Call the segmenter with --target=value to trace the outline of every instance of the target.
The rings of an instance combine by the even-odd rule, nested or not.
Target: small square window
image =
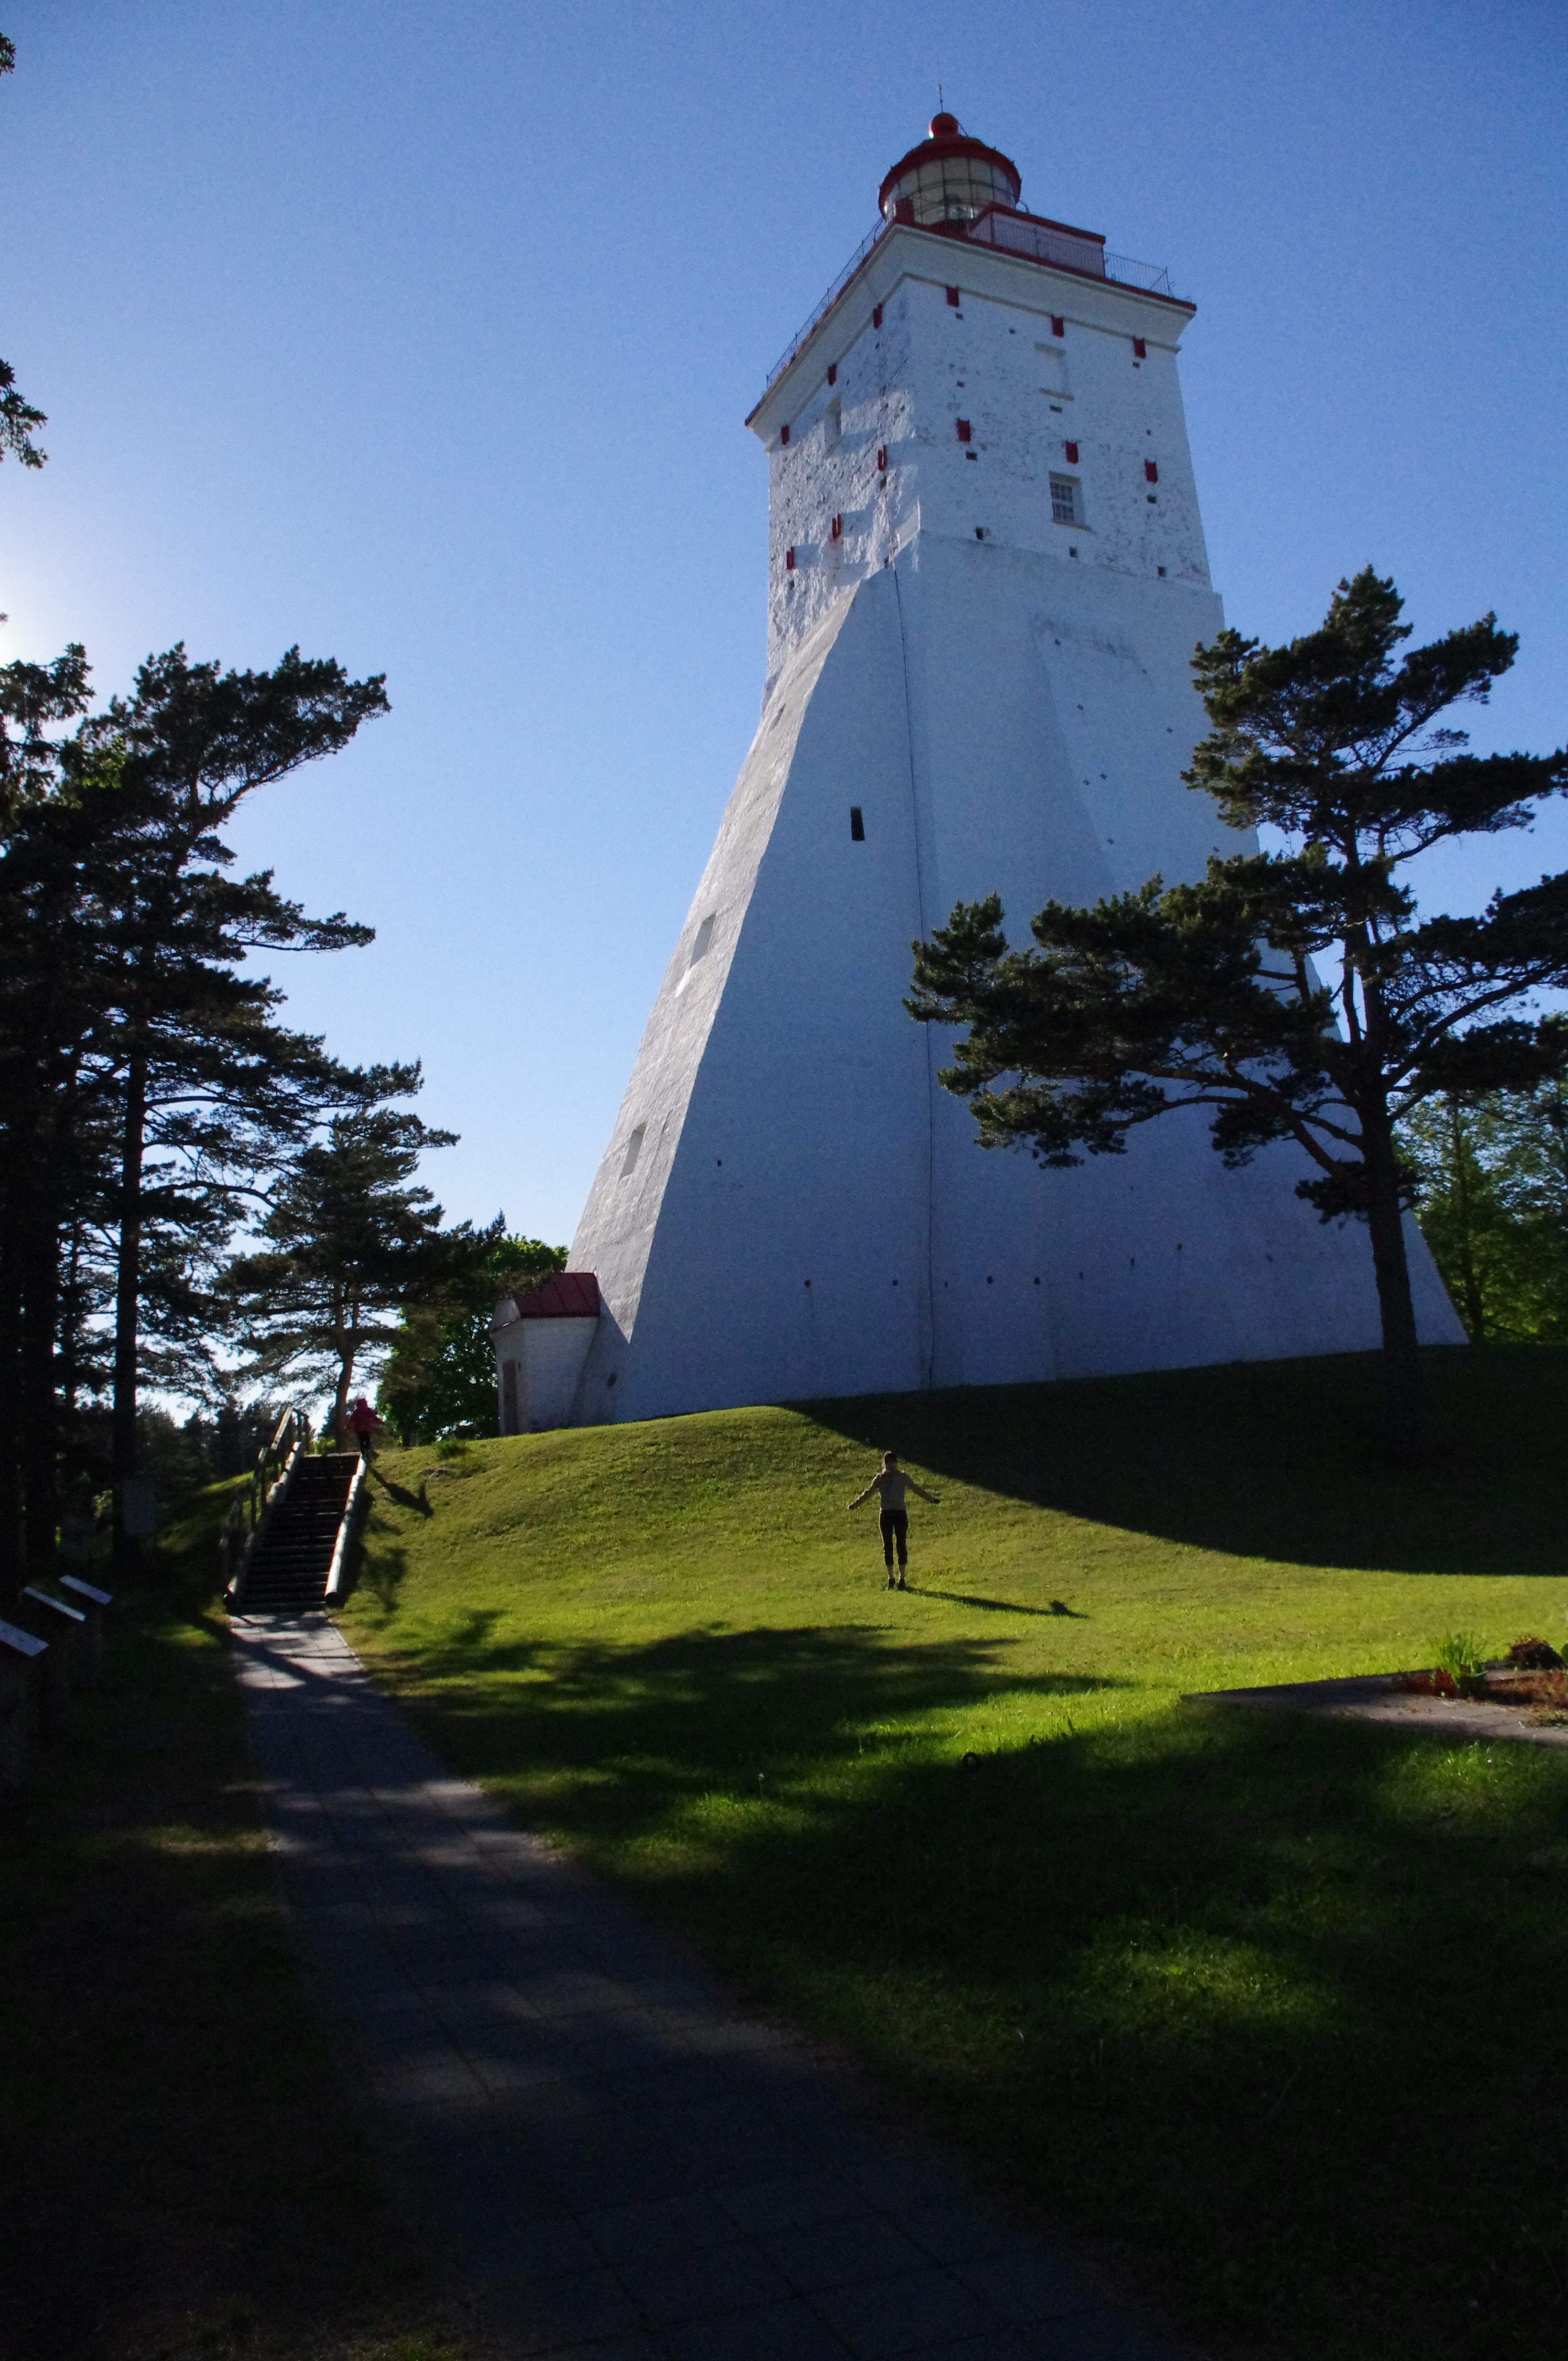
[[[1077,524],[1082,522],[1080,501],[1080,489],[1077,479],[1054,474],[1050,478],[1051,513],[1054,523]]]
[[[1134,337],[1133,342],[1133,352],[1135,359],[1141,360],[1146,357],[1146,341],[1141,337]]]
[[[887,451],[886,446],[879,446],[877,453],[877,468],[879,472],[885,472],[887,467]]]
[[[874,331],[880,329],[883,324],[883,305],[877,304],[873,308],[872,324]]]
[[[960,291],[959,287],[950,285],[946,287],[946,298],[948,305],[952,308],[958,308],[961,300]]]
[[[824,448],[830,451],[837,447],[841,438],[841,401],[836,398],[827,405],[824,413]]]
[[[1069,392],[1066,349],[1064,345],[1053,342],[1037,344],[1036,349],[1039,358],[1042,382],[1040,390],[1050,398],[1061,398]]]
[[[865,830],[861,807],[851,806],[850,814],[851,840],[861,842],[865,840]]]
[[[971,439],[971,425],[969,420],[960,418],[956,421],[957,438],[960,444],[969,444]]]
[[[1052,315],[1050,323],[1052,336],[1060,340],[1065,337],[1065,320],[1063,316]]]
[[[636,1169],[645,1135],[646,1125],[639,1125],[633,1130],[628,1142],[620,1174],[621,1179],[630,1177]]]
[[[782,424],[780,432],[780,441],[781,446],[787,446],[790,440],[790,426],[787,422]]]
[[[1146,479],[1148,483],[1153,484],[1158,482],[1158,470],[1157,462],[1151,459],[1144,461],[1144,471]]]
[[[827,381],[829,387],[836,384],[838,372],[836,364],[829,364],[827,372]]]

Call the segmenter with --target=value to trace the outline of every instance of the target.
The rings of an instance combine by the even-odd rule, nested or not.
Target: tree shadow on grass
[[[1191,2327],[1272,2355],[1325,2361],[1473,2361],[1552,2350],[1563,2302],[1561,2115],[1551,2094],[1568,1847],[1568,1763],[1528,1749],[1454,1747],[1392,1733],[1186,1708],[1122,1727],[1105,1722],[1108,1684],[1014,1673],[1017,1644],[1000,1637],[909,1646],[882,1629],[700,1631],[647,1643],[515,1642],[476,1614],[409,1668],[419,1712],[443,1752],[620,1878],[754,1998],[842,2039],[1013,2195],[1105,2248]],[[981,1701],[1013,1707],[1028,1696],[1087,1699],[1088,1727],[1058,1709],[1047,1735],[980,1752],[945,1717]]]
[[[752,1792],[758,1773],[785,1778],[789,1764],[851,1763],[873,1746],[940,1729],[943,1716],[986,1701],[1086,1696],[1124,1686],[1114,1679],[1013,1669],[1010,1642],[964,1639],[905,1645],[878,1627],[692,1629],[641,1643],[495,1637],[502,1611],[477,1609],[422,1638],[417,1661],[401,1660],[397,1682],[417,1712],[433,1714],[444,1747],[454,1738],[470,1774],[503,1781],[518,1794],[549,1788],[552,1816],[582,1832],[654,1833],[671,1810],[699,1795]]]
[[[922,1468],[1047,1509],[1203,1548],[1289,1563],[1444,1574],[1562,1575],[1568,1562],[1568,1482],[1561,1440],[1568,1416],[1568,1351],[1549,1345],[1430,1349],[1423,1356],[1435,1444],[1431,1463],[1415,1470],[1390,1466],[1379,1444],[1380,1358],[1375,1354],[1288,1362],[1238,1364],[1046,1385],[854,1399],[797,1405],[824,1425],[871,1448],[894,1446]]]
[[[355,2107],[356,2090],[303,1985],[257,1819],[256,1778],[225,1644],[193,1644],[191,1628],[226,1644],[227,1628],[200,1606],[200,1583],[217,1580],[194,1555],[118,1589],[102,1685],[72,1699],[69,1740],[33,1757],[27,1794],[5,1815],[0,1979],[5,1996],[6,2072],[0,2104],[0,2352],[11,2361],[124,2361],[128,2357],[362,2354],[384,2320],[385,2351],[434,2316],[435,2300]],[[176,1574],[199,1598],[194,1610],[171,1593]]]
[[[383,1528],[375,1532],[373,1546],[371,1538],[374,1509],[362,1523],[355,1538],[349,1563],[348,1597],[363,1589],[375,1602],[384,1617],[395,1614],[408,1569],[407,1549]]]

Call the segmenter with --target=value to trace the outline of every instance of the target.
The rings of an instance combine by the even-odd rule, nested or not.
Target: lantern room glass
[[[982,157],[953,156],[916,163],[889,186],[882,206],[885,218],[893,220],[899,202],[912,201],[916,225],[928,227],[946,221],[973,221],[990,205],[1015,209],[1017,185],[1003,159],[993,162]]]

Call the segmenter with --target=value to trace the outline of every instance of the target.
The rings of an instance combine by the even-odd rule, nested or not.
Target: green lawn
[[[277,1905],[216,1596],[214,1532],[227,1499],[221,1489],[207,1497],[112,1615],[105,1687],[75,1702],[70,1736],[36,1755],[28,1791],[0,1806],[0,2353],[8,2361],[458,2361],[440,2325],[441,2292],[421,2275],[348,2105],[327,2035],[308,1996]]]
[[[1013,2198],[1216,2349],[1259,2355],[1482,2360],[1555,2349],[1568,2301],[1568,2153],[1562,2101],[1562,1994],[1568,1964],[1568,1756],[1539,1748],[1467,1746],[1183,1706],[1182,1691],[1429,1662],[1435,1635],[1464,1625],[1499,1649],[1526,1630],[1563,1639],[1568,1355],[1528,1348],[1429,1355],[1439,1454],[1423,1475],[1391,1472],[1375,1449],[1376,1366],[1364,1358],[729,1413],[385,1456],[347,1631],[452,1760],[607,1872],[765,2004],[833,2037]],[[872,1509],[845,1512],[885,1443],[901,1449],[942,1504],[912,1503],[914,1591],[883,1588]]]

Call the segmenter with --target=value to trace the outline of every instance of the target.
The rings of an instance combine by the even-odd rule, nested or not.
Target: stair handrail
[[[344,1594],[352,1527],[365,1490],[367,1461],[363,1455],[357,1458],[336,1534],[331,1565],[323,1595],[324,1602],[339,1599]]]
[[[225,1598],[231,1606],[238,1606],[257,1545],[286,1496],[311,1444],[311,1422],[303,1411],[292,1407],[283,1412],[271,1436],[258,1454],[245,1490],[232,1503],[220,1541],[220,1553],[225,1576]]]

